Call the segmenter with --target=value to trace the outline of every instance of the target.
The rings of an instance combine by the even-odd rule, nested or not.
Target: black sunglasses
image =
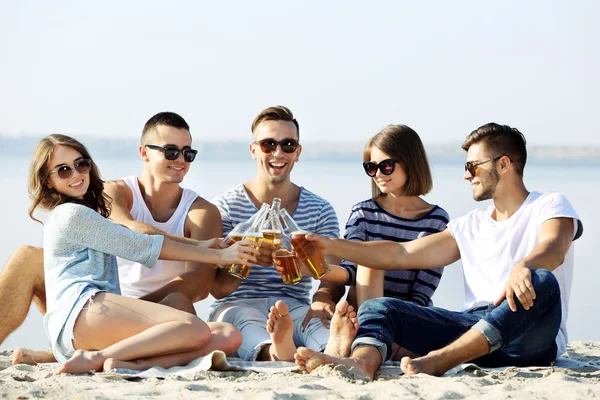
[[[180,153],[183,154],[184,162],[193,162],[198,151],[187,147],[180,149],[175,146],[166,146],[166,147],[155,145],[145,145],[145,147],[156,150],[162,151],[166,160],[172,161],[178,159]]]
[[[69,179],[73,176],[75,170],[80,174],[87,174],[91,169],[92,161],[89,159],[82,159],[77,161],[72,165],[65,164],[58,166],[50,171],[49,174],[53,174],[56,173],[59,178],[64,180]]]
[[[464,166],[465,170],[465,172],[468,171],[473,177],[476,175],[477,167],[481,165],[490,162],[495,161],[503,157],[502,155],[495,158],[486,160],[486,161],[477,162],[471,161],[466,162]]]
[[[385,175],[389,175],[394,172],[395,168],[396,161],[392,159],[385,159],[378,163],[372,162],[371,161],[363,163],[363,167],[367,175],[371,177],[375,177],[378,169]]]
[[[269,154],[275,151],[278,145],[280,145],[283,152],[288,153],[292,153],[296,151],[299,145],[298,140],[289,138],[279,141],[272,139],[264,139],[257,141],[252,142],[252,144],[258,144],[264,153]]]

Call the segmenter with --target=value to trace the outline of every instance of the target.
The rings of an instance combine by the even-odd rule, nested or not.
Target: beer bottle
[[[293,248],[307,268],[309,272],[314,279],[319,279],[328,272],[330,271],[330,267],[323,255],[320,251],[313,243],[306,240],[305,235],[309,232],[302,230],[285,209],[281,209],[280,215],[284,222],[291,238],[291,243]]]
[[[287,285],[292,285],[301,281],[303,276],[299,261],[292,251],[290,236],[286,235],[282,237],[280,247],[273,252],[274,259],[278,261],[283,271],[281,275],[283,283]]]
[[[270,206],[264,202],[260,210],[247,220],[239,223],[227,234],[223,242],[229,246],[243,239],[244,234],[252,225],[257,219],[260,215],[266,208],[267,212]],[[219,268],[225,268],[226,266],[218,265]],[[228,266],[230,268],[232,266]]]
[[[266,220],[261,229],[263,236],[263,240],[273,245],[277,248],[279,248],[283,231],[283,228],[280,221],[279,214],[281,199],[279,198],[274,198],[269,212]]]
[[[250,240],[256,242],[255,248],[258,249],[263,238],[263,236],[260,230],[269,211],[270,207],[267,203],[263,205],[257,214],[256,219],[252,223],[250,227],[245,230],[242,239],[245,240]],[[233,264],[229,269],[229,273],[241,279],[246,279],[250,272],[252,266],[248,266],[239,264]]]

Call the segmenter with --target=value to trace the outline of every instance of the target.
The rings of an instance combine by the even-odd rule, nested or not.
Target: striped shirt
[[[360,241],[388,240],[398,242],[405,242],[445,230],[449,220],[448,212],[437,206],[421,217],[414,219],[402,218],[389,213],[373,200],[369,199],[355,205],[352,209],[346,225],[345,239]],[[422,270],[403,270],[385,271],[384,286],[384,296],[410,301],[425,306],[432,304],[430,300],[439,283],[443,272],[443,268]],[[348,285],[355,285],[357,265],[344,259],[341,264],[350,274]]]
[[[263,267],[259,265],[254,265],[248,277],[242,281],[236,291],[220,300],[216,300],[210,308],[214,310],[223,303],[239,300],[273,297],[292,298],[310,304],[309,293],[312,287],[312,278],[305,274],[300,282],[294,285],[284,285],[281,277],[273,267]],[[334,208],[325,200],[302,187],[301,186],[298,205],[292,216],[299,226],[306,231],[313,232],[323,236],[335,238],[339,237],[339,224]],[[235,225],[248,219],[258,211],[256,207],[250,199],[243,185],[240,184],[211,201],[218,207],[221,214],[223,231],[224,236],[231,231]]]

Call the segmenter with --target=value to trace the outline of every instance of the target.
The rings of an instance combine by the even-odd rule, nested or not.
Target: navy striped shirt
[[[254,265],[247,279],[243,280],[236,291],[222,299],[216,300],[210,308],[214,309],[223,303],[241,299],[275,297],[283,298],[288,297],[310,304],[310,291],[312,287],[312,278],[304,274],[302,281],[294,285],[284,285],[281,277],[273,267],[265,267]],[[334,209],[326,200],[301,187],[298,205],[292,216],[301,229],[324,236],[335,238],[339,237],[339,223]],[[231,231],[235,225],[248,219],[258,211],[256,207],[250,199],[243,185],[240,184],[211,201],[218,207],[221,214],[224,235]]]
[[[445,230],[449,220],[448,212],[437,206],[421,217],[414,219],[409,219],[396,216],[386,211],[375,200],[369,199],[355,205],[352,209],[346,225],[345,239],[360,241],[388,240],[398,242],[405,242]],[[409,301],[426,306],[430,304],[430,300],[439,283],[443,272],[443,268],[422,270],[403,270],[385,271],[384,286],[384,296],[396,298]],[[350,274],[349,285],[355,285],[357,265],[344,259],[341,264]]]

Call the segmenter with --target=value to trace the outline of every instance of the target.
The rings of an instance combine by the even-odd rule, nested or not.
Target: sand
[[[441,377],[434,377],[423,375],[408,377],[393,374],[379,377],[375,382],[366,382],[344,367],[323,366],[309,375],[288,372],[282,373],[227,372],[208,371],[179,376],[169,376],[164,379],[155,378],[128,380],[109,374],[71,375],[52,375],[56,364],[33,366],[13,366],[9,363],[11,351],[0,352],[0,398],[17,399],[115,399],[119,398],[166,399],[221,399],[225,398],[258,399],[385,399],[398,398],[449,399],[581,399],[600,398],[600,342],[573,342],[568,345],[567,358],[585,363],[576,368],[546,368],[535,370],[511,368],[501,371],[492,371],[469,369]]]

